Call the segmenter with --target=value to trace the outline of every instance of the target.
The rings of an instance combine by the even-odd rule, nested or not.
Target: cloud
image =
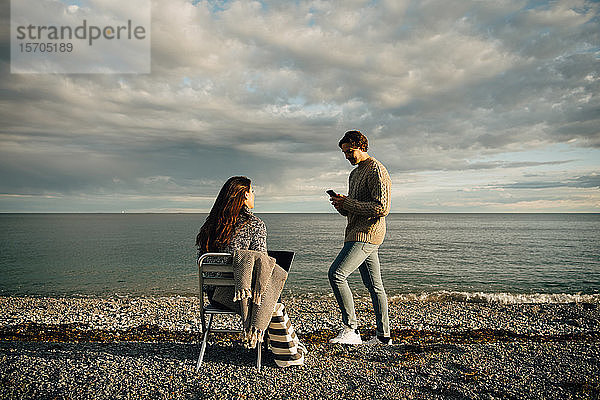
[[[545,189],[565,187],[584,188],[593,188],[597,189],[600,188],[600,175],[591,175],[587,176],[583,176],[563,181],[538,181],[520,182],[511,184],[503,185],[502,188],[521,189]]]
[[[565,167],[574,176],[591,176],[600,141],[600,92],[598,3],[581,1],[527,3],[520,1],[485,2],[333,1],[266,2],[240,1],[217,3],[207,1],[155,0],[152,4],[152,74],[10,75],[6,58],[2,66],[0,149],[1,194],[53,193],[72,197],[75,208],[78,195],[155,196],[156,201],[143,204],[143,209],[166,209],[171,203],[162,195],[211,197],[228,175],[248,174],[268,198],[294,199],[310,194],[314,200],[304,202],[306,209],[325,211],[329,205],[320,206],[323,188],[345,189],[349,168],[336,144],[346,129],[361,129],[369,135],[371,151],[400,181],[408,175],[444,172],[447,181],[461,182],[465,172],[481,172],[499,187],[526,184],[521,174],[536,172],[543,182],[570,182],[544,175],[551,168]],[[565,158],[547,150],[557,143],[588,150],[585,169],[578,158]],[[526,153],[535,149],[545,154],[540,160],[528,160]],[[9,31],[3,30],[0,40],[7,47]],[[517,159],[500,159],[507,154],[517,155]]]

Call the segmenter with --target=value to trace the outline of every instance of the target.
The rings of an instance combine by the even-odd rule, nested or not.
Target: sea
[[[385,288],[389,298],[400,300],[520,303],[600,302],[600,214],[473,214],[410,214],[394,213],[387,216],[387,236],[379,251]],[[82,297],[195,296],[198,289],[195,237],[207,214],[75,214],[0,214],[0,296]],[[345,219],[337,214],[257,214],[267,224],[269,249],[295,251],[295,257],[285,288],[285,296],[332,296],[326,272],[343,245]],[[355,296],[368,296],[357,271],[348,279]]]

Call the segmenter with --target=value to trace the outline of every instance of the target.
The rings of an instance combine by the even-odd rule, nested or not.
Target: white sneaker
[[[330,343],[335,343],[344,344],[357,345],[362,344],[362,340],[359,334],[354,329],[345,326],[335,338],[329,340]]]
[[[379,340],[377,336],[373,336],[372,338],[362,344],[369,345],[393,345],[391,337],[389,340],[387,343],[385,343]]]

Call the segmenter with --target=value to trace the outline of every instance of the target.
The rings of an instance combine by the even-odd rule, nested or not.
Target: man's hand
[[[346,196],[344,195],[339,195],[337,196],[331,196],[330,199],[331,204],[335,207],[335,208],[339,213],[342,209],[342,205]]]

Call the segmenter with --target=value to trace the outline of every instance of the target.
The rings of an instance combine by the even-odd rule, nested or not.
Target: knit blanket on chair
[[[238,250],[233,253],[233,273],[235,285],[232,289],[215,292],[213,299],[223,304],[234,302],[239,302],[239,312],[242,318],[244,330],[244,344],[250,348],[254,348],[258,342],[262,342],[264,334],[269,324],[273,312],[287,278],[287,272],[277,264],[274,258],[270,257],[265,253],[251,250]]]

